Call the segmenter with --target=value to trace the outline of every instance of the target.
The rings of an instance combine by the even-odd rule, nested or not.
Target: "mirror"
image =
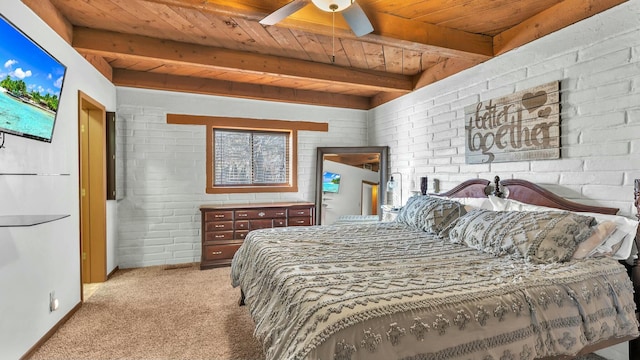
[[[316,165],[316,224],[330,225],[334,223],[341,217],[348,215],[355,215],[371,217],[378,215],[378,219],[382,219],[382,208],[386,187],[388,147],[318,147]]]

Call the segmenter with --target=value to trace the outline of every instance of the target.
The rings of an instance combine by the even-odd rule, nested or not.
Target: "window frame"
[[[250,193],[273,192],[298,192],[298,175],[298,154],[297,150],[298,142],[297,131],[309,131],[328,132],[329,128],[328,123],[322,122],[296,121],[249,118],[227,117],[166,113],[166,124],[181,125],[204,125],[206,130],[206,186],[206,193],[214,194]],[[213,183],[213,173],[211,168],[213,164],[213,127],[227,129],[277,131],[292,131],[290,148],[291,154],[290,160],[291,170],[290,186],[278,186],[267,189],[263,186],[253,187],[244,186],[243,188],[215,187],[208,185]]]
[[[298,192],[297,177],[297,129],[279,129],[251,126],[252,127],[242,126],[229,126],[207,125],[207,137],[206,176],[207,182],[206,189],[206,193],[211,194],[250,193],[289,192]],[[214,136],[215,129],[226,130],[249,131],[278,132],[289,133],[289,172],[290,176],[288,185],[215,185],[214,166],[215,151]]]

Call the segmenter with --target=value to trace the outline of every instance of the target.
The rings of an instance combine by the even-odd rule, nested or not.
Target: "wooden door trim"
[[[93,261],[97,260],[103,265],[104,269],[100,269],[100,274],[92,279],[98,278],[105,282],[107,276],[106,271],[107,262],[106,256],[106,160],[104,154],[106,154],[106,130],[105,125],[106,108],[100,103],[82,91],[78,91],[78,155],[79,185],[79,198],[80,220],[79,224],[80,228],[80,252],[79,256],[80,264],[80,282],[82,291],[84,281],[82,271],[82,258],[83,246],[82,242],[83,238],[87,234],[82,234],[83,219],[82,208],[82,168],[81,127],[82,115],[84,111],[89,111],[89,121],[91,121],[91,111],[97,111],[101,121],[102,129],[101,144],[97,144],[103,149],[100,149],[102,165],[102,188],[100,193],[105,195],[98,198],[100,202],[98,205],[104,215],[104,219],[96,219],[93,215],[89,221],[101,221],[103,226],[99,229],[100,237],[100,243],[96,244],[91,251],[95,255]],[[81,290],[81,299],[84,301],[83,295]]]

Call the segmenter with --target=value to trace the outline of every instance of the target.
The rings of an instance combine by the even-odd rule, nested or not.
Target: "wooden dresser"
[[[315,203],[295,202],[293,203],[244,204],[208,205],[200,206],[202,223],[202,251],[200,269],[230,265],[233,257],[249,231],[264,228],[295,226],[309,226],[315,224]]]

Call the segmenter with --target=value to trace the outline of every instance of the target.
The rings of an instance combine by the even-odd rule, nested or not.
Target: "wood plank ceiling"
[[[311,3],[274,26],[261,25],[258,21],[291,0],[22,0],[42,19],[116,85],[359,109],[368,109],[435,82],[626,1],[616,0],[357,0],[373,25],[374,32],[357,38],[340,15],[336,16],[334,29],[331,14],[321,11]]]

